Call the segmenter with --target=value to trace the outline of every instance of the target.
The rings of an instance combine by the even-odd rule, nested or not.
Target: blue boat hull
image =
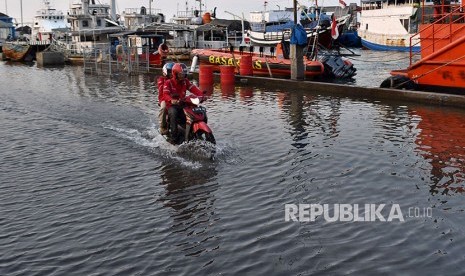
[[[361,42],[363,47],[371,50],[380,51],[394,51],[409,52],[411,47],[394,46],[383,45],[370,42],[367,41],[363,39],[361,39]],[[411,48],[413,52],[419,52],[420,50],[420,46],[415,46]]]
[[[343,33],[337,39],[340,44],[346,47],[355,47],[359,48],[362,47],[361,40],[361,39],[358,35],[357,31],[347,31]]]

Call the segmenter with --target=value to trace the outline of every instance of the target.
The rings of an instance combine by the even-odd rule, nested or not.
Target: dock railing
[[[104,74],[125,73],[130,75],[148,72],[152,69],[160,66],[150,64],[150,61],[148,47],[128,47],[124,45],[111,46],[107,45],[107,47],[89,48],[84,51],[83,58],[84,71],[90,73]]]
[[[453,35],[459,32],[465,28],[465,16],[464,12],[465,4],[454,4],[450,5],[440,5],[426,6],[438,11],[434,14],[429,14],[425,12],[425,6],[423,6],[422,23],[418,32],[410,37],[410,67],[414,62],[414,60],[419,60],[418,55],[421,55],[420,59],[425,57],[425,53],[431,54],[441,49],[444,43],[451,43],[453,40]],[[421,46],[421,51],[415,53],[412,49],[416,46]],[[418,42],[413,43],[414,40],[418,40]],[[430,33],[430,35],[425,35],[426,33]],[[426,41],[430,41],[430,43],[426,43]]]

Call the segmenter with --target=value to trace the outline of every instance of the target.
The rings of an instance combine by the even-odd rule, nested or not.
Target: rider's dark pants
[[[183,109],[181,106],[177,105],[173,105],[168,109],[169,121],[169,125],[171,137],[173,139],[178,139],[178,124],[184,125],[186,122],[185,113],[184,115]]]

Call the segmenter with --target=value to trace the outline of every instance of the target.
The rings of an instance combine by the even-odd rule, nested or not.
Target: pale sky
[[[254,11],[262,11],[264,7],[264,0],[202,0],[202,5],[205,5],[206,9],[210,11],[217,7],[216,13],[218,18],[232,19],[233,17],[225,12],[225,10],[240,16],[244,13],[245,18],[249,20],[249,12]],[[199,1],[195,0],[153,0],[152,4],[152,8],[160,9],[168,20],[176,13],[178,9],[182,11],[186,10],[186,1],[189,10],[193,7],[199,8]],[[21,13],[21,0],[0,0],[0,12],[4,13],[14,18],[20,23]],[[23,20],[24,24],[31,22],[35,14],[43,5],[43,0],[22,0],[23,14]],[[120,14],[127,8],[139,8],[142,6],[149,7],[149,0],[116,0],[117,9],[117,13]],[[293,6],[293,0],[266,0],[268,10]],[[66,14],[71,3],[81,2],[78,0],[51,0],[51,6],[56,9],[61,10]],[[334,6],[338,4],[338,0],[318,0],[318,6]],[[308,6],[312,5],[315,1],[303,0],[299,0],[302,4]],[[110,4],[112,0],[96,0],[96,3]],[[356,0],[344,0],[348,4],[351,2],[356,2]]]

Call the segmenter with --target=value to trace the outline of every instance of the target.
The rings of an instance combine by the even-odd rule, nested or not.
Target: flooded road
[[[153,84],[153,76],[108,76],[85,75],[80,67],[70,67],[46,69],[2,62],[0,68],[2,88],[0,94],[0,161],[0,275],[223,275],[400,274],[404,273],[464,275],[465,179],[465,111],[451,108],[323,96],[309,92],[237,87],[233,90],[216,86],[209,100],[204,103],[217,141],[216,158],[210,161],[188,145],[177,148],[167,143],[157,132],[157,92]],[[334,215],[334,204],[386,206],[388,215],[391,206],[400,206],[404,221],[326,221],[322,214],[313,221],[285,221],[285,204],[329,204]],[[360,77],[355,85],[373,86],[374,81]]]

